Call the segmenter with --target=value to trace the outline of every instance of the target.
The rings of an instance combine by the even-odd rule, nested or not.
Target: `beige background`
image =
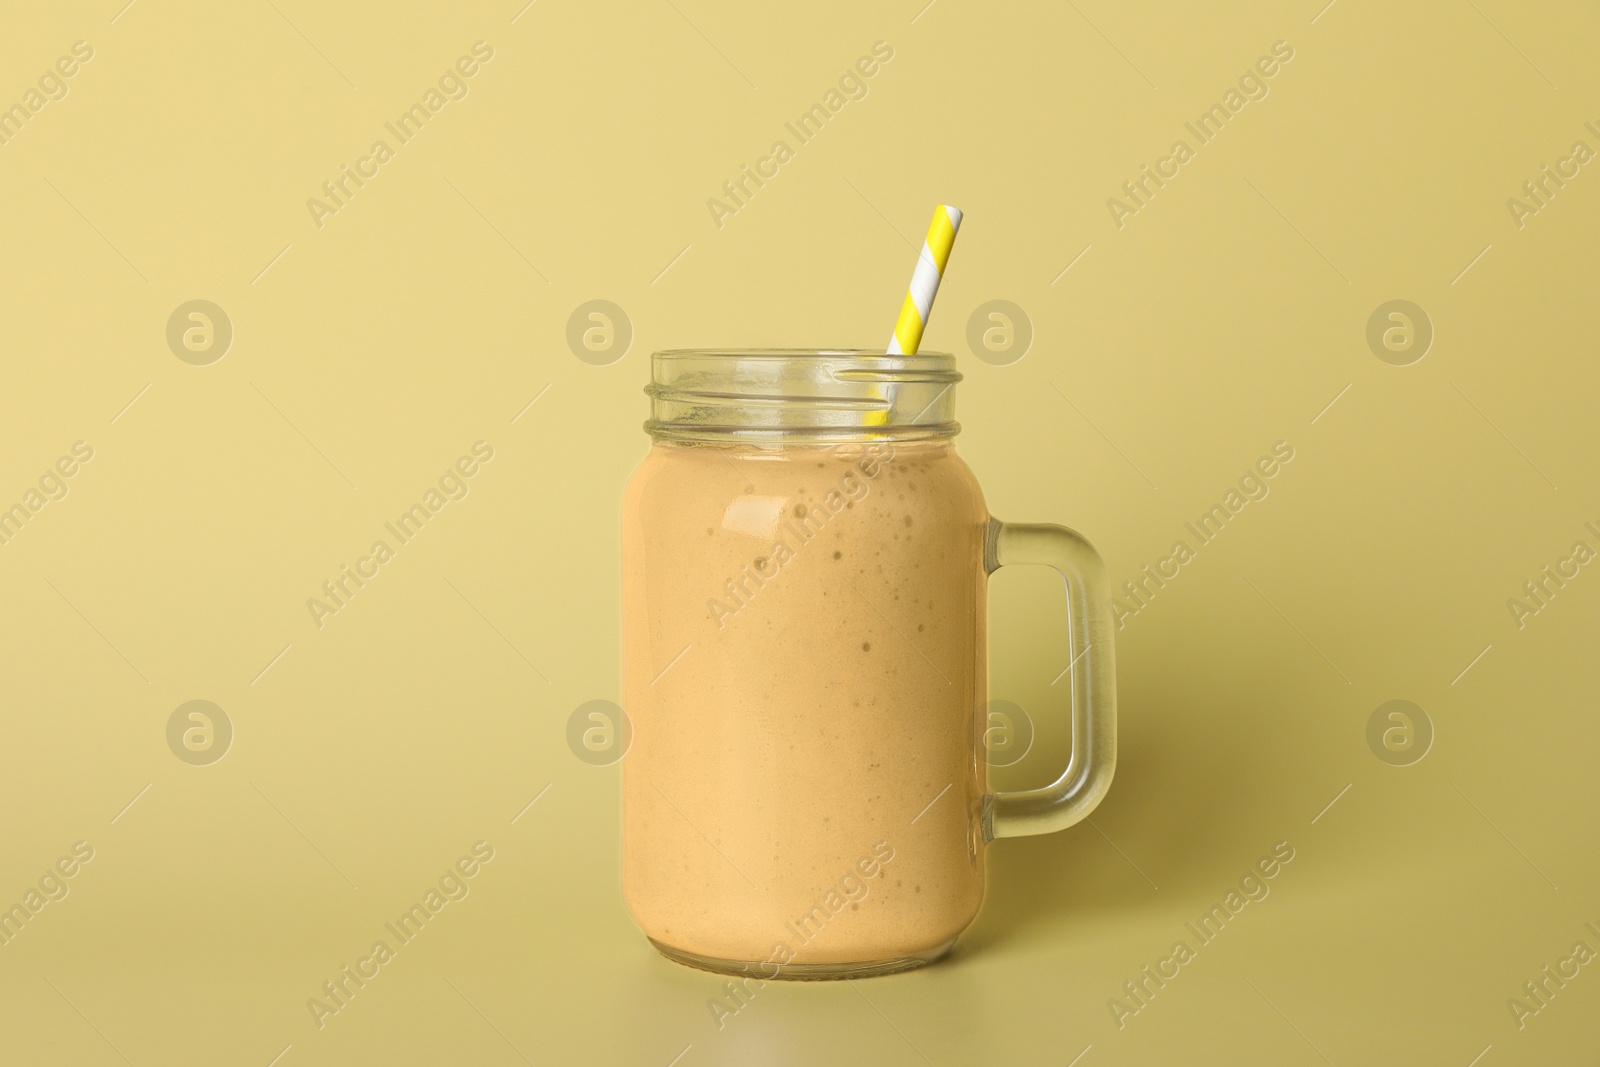
[[[0,152],[6,251],[0,270],[0,506],[10,507],[78,440],[95,454],[0,552],[0,906],[15,904],[79,840],[95,855],[0,953],[2,1058],[20,1064],[672,1063],[990,1063],[1559,1064],[1591,1062],[1600,1041],[1600,966],[1588,965],[1519,1030],[1506,1002],[1600,924],[1594,793],[1597,577],[1586,567],[1519,631],[1505,602],[1600,523],[1593,347],[1600,176],[1591,163],[1519,230],[1505,202],[1600,123],[1593,5],[1469,0],[1204,5],[897,3],[751,7],[692,0],[419,5],[78,1],[10,11],[0,43],[0,102],[18,101],[80,39],[95,54]],[[873,345],[887,338],[928,212],[941,199],[968,212],[926,343],[962,354],[961,445],[1000,517],[1072,524],[1099,544],[1118,583],[1154,562],[1278,440],[1295,460],[1119,634],[1122,765],[1095,825],[995,847],[986,910],[951,960],[920,973],[854,984],[770,985],[719,1031],[707,1006],[720,980],[660,960],[628,922],[617,888],[617,768],[585,766],[563,740],[567,716],[584,700],[617,698],[617,511],[621,484],[642,451],[648,352],[714,344]],[[1002,784],[1044,782],[1066,756],[1056,723],[1063,615],[1048,581],[1025,571],[995,580],[993,693],[1033,712],[1040,741]],[[319,1031],[305,1004],[478,839],[496,850],[470,888]],[[339,613],[317,629],[305,604],[480,439],[495,459]],[[1280,840],[1297,852],[1270,887],[1120,1030],[1107,1003]],[[1221,134],[1119,230],[1105,203],[1281,39],[1295,55]],[[720,230],[705,204],[880,39],[895,58]],[[480,39],[494,58],[321,229],[305,204]],[[1397,297],[1422,306],[1437,334],[1421,362],[1390,367],[1367,348],[1368,315]],[[1419,704],[1437,735],[1420,763],[1390,767],[1368,750],[1367,718],[1392,698]],[[624,307],[636,335],[620,362],[590,366],[566,346],[568,315],[597,297]],[[224,760],[191,767],[167,748],[168,717],[192,698],[219,704],[236,731]],[[1036,338],[1018,363],[980,363],[966,345],[968,317],[991,298],[1024,308]],[[193,298],[222,306],[236,335],[221,361],[194,367],[167,348],[168,316]]]

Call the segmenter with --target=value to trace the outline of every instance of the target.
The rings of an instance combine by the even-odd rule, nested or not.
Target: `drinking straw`
[[[939,205],[935,210],[896,324],[894,334],[886,352],[891,355],[901,354],[912,355],[916,353],[955,238],[963,216],[961,210],[949,205]]]

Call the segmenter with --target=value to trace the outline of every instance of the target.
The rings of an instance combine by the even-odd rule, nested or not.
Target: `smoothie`
[[[657,442],[630,482],[624,505],[624,704],[635,734],[623,767],[623,879],[626,902],[636,922],[662,950],[690,962],[775,967],[924,960],[942,953],[977,914],[985,881],[980,809],[986,789],[981,712],[985,691],[983,542],[987,517],[979,487],[947,439],[892,442],[887,439],[840,445]]]

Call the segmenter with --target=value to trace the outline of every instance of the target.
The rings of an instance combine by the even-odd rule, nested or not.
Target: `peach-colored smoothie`
[[[985,690],[983,541],[987,516],[976,481],[946,440],[772,447],[657,442],[627,487],[623,530],[625,703],[635,734],[624,764],[623,881],[628,908],[645,933],[669,953],[722,963],[814,965],[926,959],[941,952],[976,916],[983,892],[981,704]]]

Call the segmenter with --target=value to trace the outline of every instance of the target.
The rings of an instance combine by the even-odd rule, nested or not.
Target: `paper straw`
[[[935,210],[887,352],[891,355],[916,353],[956,235],[963,216],[961,210],[949,205],[940,205]]]

